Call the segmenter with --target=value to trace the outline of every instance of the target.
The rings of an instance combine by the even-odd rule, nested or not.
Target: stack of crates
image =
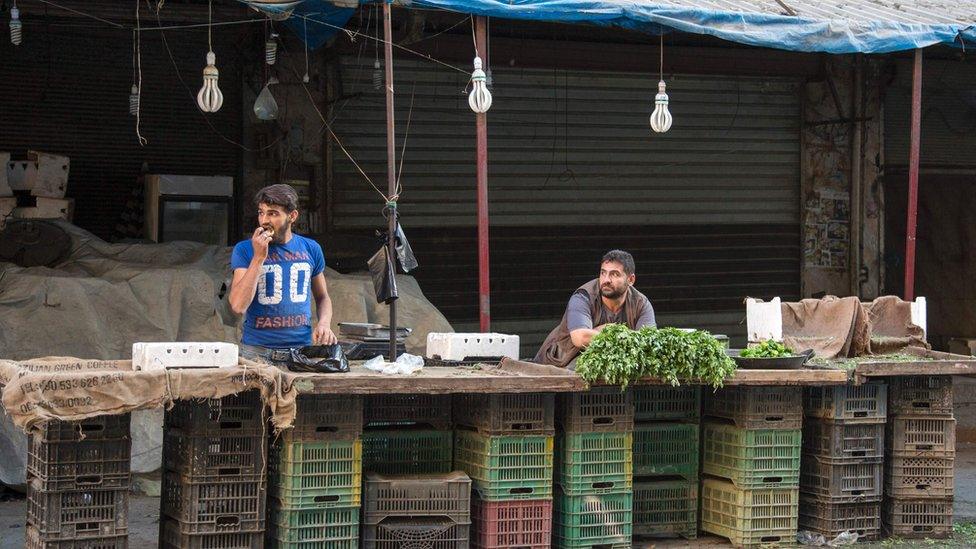
[[[801,476],[800,529],[822,534],[828,541],[845,532],[857,532],[859,540],[875,540],[880,537],[883,464],[884,454],[884,427],[887,414],[887,391],[884,383],[872,383],[856,386],[806,387],[804,395],[804,450]]]
[[[738,547],[795,543],[797,531],[802,423],[802,394],[797,387],[731,387],[717,390],[706,399],[705,410],[706,417],[702,424],[702,496],[701,526],[703,531],[727,538]]]
[[[362,396],[302,395],[297,398],[297,413],[293,428],[286,430],[272,443],[269,455],[269,495],[268,546],[289,549],[328,547],[332,549],[357,549],[359,545],[359,530],[362,487],[362,454],[363,400]]]
[[[256,389],[216,399],[197,401],[179,401],[165,414],[160,519],[160,547],[186,549],[235,548],[259,549],[263,547],[266,515],[266,431],[262,401]]]
[[[362,434],[362,468],[365,473],[400,474],[433,473],[446,473],[452,471],[453,440],[451,395],[413,394],[381,394],[366,397],[364,414],[365,428]]]
[[[552,534],[554,414],[554,396],[550,394],[494,394],[490,395],[458,395],[454,400],[455,442],[455,468],[466,472],[472,480],[472,547],[481,549],[512,548],[549,548]]]
[[[696,538],[698,529],[699,425],[701,414],[701,388],[694,386],[677,387],[665,386],[640,386],[632,389],[635,414],[633,451],[634,465],[634,493],[633,536],[635,541],[649,538],[672,537]]]
[[[467,549],[470,545],[471,505],[471,481],[465,473],[458,471],[444,474],[386,475],[371,473],[366,476],[363,516],[363,549],[398,549],[413,548],[436,549]],[[332,549],[339,546],[322,544],[313,546]]]
[[[558,429],[555,457],[555,492],[553,543],[558,548],[574,549],[599,547],[607,549],[631,547],[633,516],[633,440],[634,410],[632,393],[617,387],[593,388],[587,393],[576,393],[559,396],[556,416]]]
[[[887,534],[907,538],[944,538],[952,533],[953,492],[955,445],[955,420],[953,415],[952,380],[950,376],[907,376],[891,378],[889,385],[889,416],[886,428],[886,449],[885,494],[883,526]]]
[[[103,549],[127,548],[128,544],[127,529],[128,495],[130,487],[130,416],[126,414],[96,417],[75,422],[51,421],[44,423],[28,437],[26,546],[30,549],[55,549],[81,547],[97,547]]]

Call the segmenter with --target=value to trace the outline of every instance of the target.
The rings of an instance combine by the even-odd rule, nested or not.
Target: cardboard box
[[[65,196],[70,165],[69,157],[36,151],[29,151],[27,160],[8,161],[6,173],[8,186],[15,191],[29,191],[33,196],[38,197],[61,199]]]
[[[22,207],[13,209],[13,217],[20,219],[61,219],[73,221],[74,199],[58,199],[38,197],[37,202],[35,207]]]
[[[10,153],[4,152],[0,152],[0,197],[9,197],[13,196],[12,190],[9,185],[8,180],[8,174],[10,157]]]

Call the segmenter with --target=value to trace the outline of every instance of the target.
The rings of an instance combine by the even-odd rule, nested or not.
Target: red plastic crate
[[[483,501],[479,498],[473,498],[471,507],[472,533],[472,547],[484,549],[511,548],[549,548],[551,543],[552,521],[552,500]]]

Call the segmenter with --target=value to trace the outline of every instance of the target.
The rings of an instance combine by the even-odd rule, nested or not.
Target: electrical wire
[[[138,106],[136,110],[136,134],[140,146],[144,146],[149,142],[141,133],[141,95],[143,83],[143,78],[141,64],[141,31],[140,0],[136,0],[136,54],[138,70],[138,81],[137,88]]]

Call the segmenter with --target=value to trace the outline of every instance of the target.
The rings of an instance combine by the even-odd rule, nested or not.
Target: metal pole
[[[387,260],[391,263],[395,274],[396,270],[395,236],[397,221],[395,158],[395,134],[393,72],[392,34],[391,15],[391,4],[387,1],[383,5],[384,43],[387,133],[387,158],[388,196],[391,201],[387,204],[388,226],[388,255]],[[389,304],[390,312],[389,327],[390,331],[389,348],[389,361],[395,361],[397,357],[397,319],[396,314],[397,302],[394,298]]]
[[[480,328],[481,332],[490,332],[489,251],[488,181],[487,122],[486,113],[478,113],[476,117],[476,135],[477,155],[476,159],[478,231]],[[479,16],[474,19],[475,29],[477,54],[482,58],[484,70],[488,71],[486,37],[486,17]]]
[[[915,259],[917,219],[918,185],[920,154],[921,94],[922,76],[922,49],[916,49],[914,57],[912,92],[910,144],[906,242],[904,300],[909,301],[914,301]]]

